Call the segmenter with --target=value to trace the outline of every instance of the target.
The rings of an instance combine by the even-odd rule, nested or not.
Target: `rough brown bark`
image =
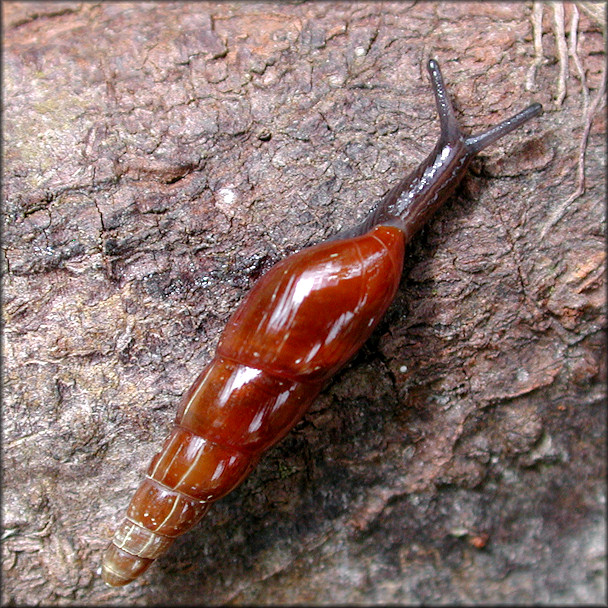
[[[5,193],[4,214],[3,603],[58,604],[376,603],[599,602],[604,600],[605,391],[604,113],[594,117],[585,153],[586,191],[557,217],[555,212],[577,187],[577,164],[585,117],[583,81],[592,100],[602,85],[603,32],[590,11],[580,11],[578,54],[585,78],[570,59],[563,104],[558,104],[560,35],[548,6],[543,15],[543,53],[531,82],[534,53],[531,5],[520,3],[6,3],[4,8]],[[535,100],[545,106],[544,116],[482,155],[460,192],[411,245],[399,297],[370,343],[324,393],[295,430],[265,457],[245,485],[217,504],[199,527],[179,541],[140,582],[119,590],[107,589],[98,577],[99,558],[146,465],[167,432],[179,397],[209,358],[225,321],[257,275],[288,252],[318,241],[362,216],[377,198],[430,151],[439,129],[424,63],[430,55],[438,58],[467,130],[480,131]],[[566,24],[575,9],[566,4]]]

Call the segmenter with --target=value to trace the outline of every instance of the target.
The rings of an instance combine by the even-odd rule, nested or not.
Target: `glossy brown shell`
[[[260,279],[229,321],[221,337],[215,357],[182,398],[173,429],[162,449],[152,460],[146,476],[131,501],[126,516],[104,556],[102,574],[105,581],[114,586],[127,584],[142,573],[168,548],[175,537],[191,529],[206,513],[211,503],[237,487],[254,467],[263,452],[282,438],[299,420],[329,378],[352,357],[367,339],[394,298],[401,276],[404,251],[404,234],[396,227],[380,226],[361,236],[324,243],[301,251],[279,263]]]

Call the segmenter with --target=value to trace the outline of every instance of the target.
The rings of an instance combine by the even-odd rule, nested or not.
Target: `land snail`
[[[188,531],[200,521],[212,503],[237,487],[250,473],[264,452],[279,441],[300,419],[331,377],[351,359],[372,333],[396,294],[400,281],[406,244],[453,192],[477,153],[543,111],[537,102],[478,136],[465,137],[460,130],[437,62],[431,59],[428,64],[442,132],[433,151],[417,169],[394,186],[360,225],[335,235],[330,240],[304,249],[279,262],[258,280],[230,319],[220,338],[215,356],[181,399],[174,425],[160,452],[155,455],[103,557],[102,578],[111,586],[124,586],[139,577],[172,543],[176,537]]]

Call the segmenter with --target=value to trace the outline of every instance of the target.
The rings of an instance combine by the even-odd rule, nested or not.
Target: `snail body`
[[[434,150],[418,169],[398,183],[358,227],[335,235],[332,240],[304,249],[280,262],[262,276],[226,324],[213,359],[182,398],[172,430],[160,452],[154,456],[103,559],[102,578],[111,586],[124,586],[138,577],[170,546],[174,539],[197,524],[213,502],[233,490],[246,478],[266,450],[279,441],[296,424],[332,376],[352,358],[374,330],[394,298],[400,282],[406,244],[442,203],[449,197],[465,173],[474,154],[539,113],[542,107],[536,103],[481,135],[465,138],[460,131],[436,60],[428,62],[441,124],[441,136]]]

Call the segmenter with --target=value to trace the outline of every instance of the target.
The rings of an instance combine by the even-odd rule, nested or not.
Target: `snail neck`
[[[460,137],[455,141],[446,141],[442,137],[432,152],[419,167],[395,185],[376,206],[363,222],[350,231],[350,236],[366,233],[377,225],[393,225],[403,230],[407,242],[424,225],[435,212],[449,198],[464,175],[474,154],[468,151],[464,139]]]

